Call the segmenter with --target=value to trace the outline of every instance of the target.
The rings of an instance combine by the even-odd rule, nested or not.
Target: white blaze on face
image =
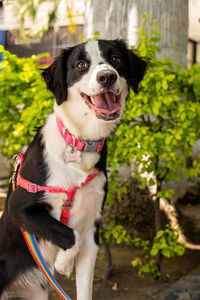
[[[88,77],[87,91],[85,91],[85,94],[90,95],[96,95],[100,94],[103,90],[104,89],[97,81],[97,74],[101,71],[106,70],[110,70],[114,72],[117,76],[117,79],[112,88],[112,90],[115,94],[119,94],[122,90],[123,86],[122,82],[120,82],[120,77],[118,73],[105,59],[101,54],[99,48],[97,40],[96,41],[90,42],[86,45],[85,49],[91,61],[89,72],[86,75],[87,79]]]

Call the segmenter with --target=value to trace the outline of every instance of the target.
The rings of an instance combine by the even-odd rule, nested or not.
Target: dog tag
[[[81,160],[81,152],[79,151],[75,151],[77,152],[71,152],[73,153],[67,152],[65,154],[65,162],[68,163],[73,161],[80,162]]]

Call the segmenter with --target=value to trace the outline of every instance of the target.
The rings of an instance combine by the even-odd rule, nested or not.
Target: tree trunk
[[[112,274],[113,270],[112,256],[111,253],[109,244],[107,243],[103,236],[103,235],[101,236],[103,243],[103,245],[106,259],[107,267],[106,265],[106,270],[104,278],[104,280],[106,280],[110,278]]]
[[[159,46],[160,50],[159,57],[163,58],[167,56],[185,68],[187,64],[186,53],[187,55],[188,27],[188,0],[119,0],[121,1],[115,0],[88,0],[87,4],[85,20],[85,30],[84,34],[85,38],[90,38],[94,37],[94,31],[100,31],[100,38],[105,38],[109,39],[122,38],[126,40],[129,45],[135,45],[138,37],[138,26],[141,22],[140,16],[147,12],[155,19],[157,20],[157,24],[164,26],[159,30],[162,36]]]

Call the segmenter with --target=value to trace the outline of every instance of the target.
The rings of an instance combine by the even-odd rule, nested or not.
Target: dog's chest
[[[82,167],[84,163],[84,159],[81,164],[75,164],[71,163],[67,164],[63,162],[61,163],[53,161],[49,162],[49,173],[50,175],[47,181],[47,185],[59,186],[67,190],[72,189],[76,186],[80,186],[76,190],[73,198],[68,221],[68,226],[75,229],[80,233],[85,232],[92,226],[94,226],[95,220],[100,218],[102,203],[104,196],[104,187],[106,179],[103,172],[99,172],[94,168],[91,169],[89,173],[84,171],[83,171]],[[45,195],[45,201],[49,203],[52,206],[51,215],[59,221],[61,214],[63,207],[64,201],[68,199],[67,193],[62,193],[50,194],[51,193]],[[98,175],[81,187],[81,184],[85,182],[88,175],[98,172]],[[87,162],[89,156],[85,157]]]
[[[69,225],[70,227],[75,228],[80,232],[83,231],[87,231],[89,228],[94,226],[95,220],[100,218],[101,209],[102,207],[102,203],[104,196],[104,191],[105,177],[103,173],[99,173],[97,177],[93,178],[90,182],[76,191],[76,194],[74,199],[72,208],[70,212]]]

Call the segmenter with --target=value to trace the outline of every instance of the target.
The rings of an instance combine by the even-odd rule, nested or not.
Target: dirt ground
[[[178,279],[187,274],[194,269],[200,264],[200,251],[195,251],[187,250],[184,256],[178,257],[163,261],[163,272],[169,276],[167,281],[155,280],[148,274],[142,277],[138,277],[137,270],[130,265],[131,260],[136,256],[142,255],[141,250],[131,247],[112,246],[112,252],[114,267],[114,275],[107,281],[99,280],[104,274],[106,266],[106,262],[102,258],[104,249],[100,248],[95,270],[94,295],[94,300],[125,300],[149,300],[158,295]],[[74,300],[76,299],[75,284],[75,279],[74,274],[70,280],[66,280],[63,276],[58,275],[57,280],[68,295]],[[55,293],[54,291],[51,291],[50,300],[56,300],[60,299]]]

